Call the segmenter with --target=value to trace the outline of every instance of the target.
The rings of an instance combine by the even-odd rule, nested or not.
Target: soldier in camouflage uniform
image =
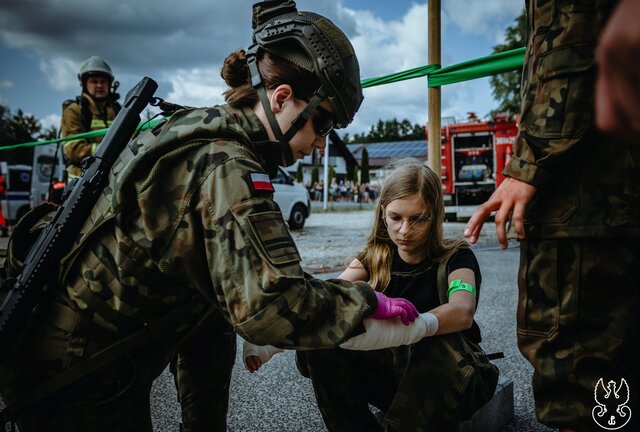
[[[288,164],[323,146],[330,129],[348,125],[362,101],[358,62],[349,40],[333,23],[314,13],[297,11],[293,2],[262,2],[254,6],[254,43],[246,53],[241,50],[228,55],[221,73],[231,88],[225,93],[229,105],[176,111],[168,120],[130,141],[111,171],[108,184],[68,254],[61,263],[57,284],[51,284],[51,300],[39,306],[39,313],[25,327],[16,346],[0,366],[0,388],[6,402],[11,403],[37,386],[163,316],[163,326],[152,326],[153,334],[148,340],[102,368],[23,412],[18,422],[21,431],[151,431],[149,396],[151,384],[180,349],[175,369],[183,404],[194,408],[182,417],[192,422],[187,430],[224,430],[231,365],[235,356],[233,331],[255,344],[294,348],[330,348],[363,331],[362,321],[366,316],[415,318],[418,312],[408,301],[377,296],[366,282],[316,280],[302,271],[298,252],[274,199],[268,173],[275,173],[279,164]],[[218,420],[192,418],[205,410],[196,379],[203,370],[210,372],[205,381],[219,383],[207,397],[216,403]],[[211,357],[198,358],[197,343],[217,348]],[[11,247],[7,261],[19,267]]]
[[[521,258],[519,275],[518,340],[520,350],[534,367],[533,385],[537,417],[548,426],[569,430],[601,430],[591,413],[595,406],[594,391],[599,378],[619,384],[623,378],[630,385],[631,397],[627,404],[639,416],[640,384],[638,376],[640,261],[640,153],[638,145],[603,134],[594,127],[594,91],[596,72],[594,55],[601,32],[616,2],[604,0],[592,0],[583,2],[532,0],[527,2],[529,34],[522,89],[522,110],[514,157],[505,169],[506,179],[487,202],[480,206],[469,222],[465,234],[475,243],[484,220],[494,209],[499,242],[506,248],[506,222],[511,212],[514,229],[521,241]],[[621,427],[628,419],[614,413],[613,423]]]
[[[109,127],[120,109],[120,105],[117,101],[118,97],[117,93],[112,92],[112,86],[114,82],[114,77],[108,64],[101,58],[93,55],[82,64],[78,76],[82,89],[82,94],[74,100],[68,100],[63,103],[63,111],[61,123],[61,136],[66,137]],[[69,179],[78,178],[81,173],[80,163],[84,157],[94,154],[97,147],[103,138],[101,137],[65,141],[63,145],[63,152],[67,165],[67,174]]]

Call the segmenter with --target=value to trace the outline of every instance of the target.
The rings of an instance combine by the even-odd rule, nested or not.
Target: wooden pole
[[[440,178],[441,174],[441,87],[428,88],[428,165]],[[428,5],[428,64],[441,64],[441,4],[440,0],[429,0]]]

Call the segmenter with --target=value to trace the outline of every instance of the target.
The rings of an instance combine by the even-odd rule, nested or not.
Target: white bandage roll
[[[259,346],[251,343],[245,340],[243,343],[243,356],[245,367],[248,369],[246,361],[248,356],[255,356],[259,357],[263,365],[266,363],[276,354],[284,351],[285,350],[269,345],[263,346]]]
[[[393,319],[383,320],[366,318],[363,322],[366,332],[349,339],[340,345],[341,348],[352,350],[373,350],[413,344],[428,336],[433,336],[437,332],[439,324],[436,316],[431,313],[427,312],[419,315],[414,322],[406,326],[401,321],[399,317]]]

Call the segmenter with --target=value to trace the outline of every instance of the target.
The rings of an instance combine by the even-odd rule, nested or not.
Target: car
[[[12,223],[15,223],[23,217],[31,208],[29,198],[31,184],[32,170],[31,166],[22,164],[10,165],[5,162],[0,162],[0,171],[5,178],[6,196],[2,198],[2,210],[6,219]]]
[[[277,176],[271,180],[275,190],[274,199],[280,208],[284,218],[288,222],[289,226],[292,230],[297,230],[303,228],[306,220],[310,216],[311,208],[309,193],[303,185],[295,182],[292,176],[283,168],[279,166]]]

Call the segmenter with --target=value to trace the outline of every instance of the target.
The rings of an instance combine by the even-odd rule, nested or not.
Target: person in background
[[[110,67],[101,57],[93,56],[82,63],[78,75],[82,91],[81,95],[72,100],[68,100],[63,103],[63,110],[61,124],[61,136],[66,137],[109,127],[122,106],[117,101],[119,96],[115,91],[118,85]],[[103,137],[99,137],[78,139],[63,142],[63,153],[67,166],[68,179],[80,177],[82,159],[93,154]]]
[[[640,334],[640,123],[640,28],[640,6],[637,0],[585,2],[531,1],[527,3],[528,37],[522,87],[522,107],[515,153],[503,172],[506,178],[486,203],[480,205],[467,224],[465,235],[475,244],[486,218],[494,211],[497,237],[503,248],[507,248],[507,223],[511,217],[511,226],[520,243],[519,298],[517,314],[518,349],[534,367],[533,384],[537,418],[546,425],[566,432],[607,429],[639,430],[637,421],[640,410],[640,381],[638,377]],[[607,411],[598,395],[606,393],[601,381],[621,399]]]
[[[299,371],[311,379],[318,405],[329,432],[348,431],[382,431],[455,430],[463,420],[464,403],[473,403],[462,394],[471,398],[481,397],[485,403],[494,393],[498,376],[497,368],[493,371],[495,380],[483,382],[481,396],[468,396],[462,383],[460,365],[447,356],[447,344],[460,333],[477,343],[481,341],[480,329],[474,319],[481,282],[480,268],[474,254],[463,239],[443,239],[444,204],[439,177],[422,162],[414,159],[404,159],[396,162],[395,167],[383,185],[375,212],[375,220],[364,249],[338,278],[353,281],[368,281],[375,290],[389,296],[409,299],[422,313],[412,325],[404,326],[398,322],[365,320],[366,333],[347,340],[339,348],[296,352]],[[279,351],[272,347],[256,346],[246,341],[243,348],[246,367],[252,373]],[[439,292],[438,269],[442,262],[446,267],[446,278],[449,285],[447,302],[441,303]],[[369,409],[370,404],[386,413],[382,425]],[[395,324],[394,332],[387,330]]]

